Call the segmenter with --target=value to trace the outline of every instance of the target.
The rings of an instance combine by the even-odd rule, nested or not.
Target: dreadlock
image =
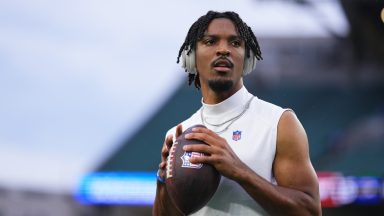
[[[239,34],[241,39],[245,41],[245,49],[247,58],[250,57],[250,51],[252,51],[257,59],[258,60],[262,59],[260,48],[257,39],[252,30],[239,16],[237,13],[229,11],[225,12],[208,11],[206,15],[201,16],[195,23],[193,23],[189,30],[184,42],[180,48],[177,59],[177,63],[179,63],[181,54],[184,50],[188,50],[187,55],[189,55],[192,50],[196,50],[196,46],[197,42],[203,38],[204,34],[207,29],[209,24],[213,19],[218,18],[226,18],[231,20],[234,24]],[[195,86],[199,90],[200,88],[199,74],[195,75],[189,73],[188,78],[188,84],[191,85],[193,81]]]

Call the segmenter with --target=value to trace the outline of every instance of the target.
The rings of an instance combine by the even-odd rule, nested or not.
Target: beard
[[[222,93],[227,91],[231,89],[233,85],[234,84],[232,80],[219,79],[215,79],[213,80],[209,80],[208,83],[209,87],[215,92],[218,93]]]

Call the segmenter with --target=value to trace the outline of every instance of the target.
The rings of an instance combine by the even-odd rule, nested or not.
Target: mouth
[[[221,57],[221,58],[216,59],[212,64],[213,69],[218,72],[229,72],[233,68],[233,64],[229,59]]]

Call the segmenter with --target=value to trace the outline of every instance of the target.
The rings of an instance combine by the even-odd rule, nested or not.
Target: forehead
[[[205,33],[207,35],[229,35],[233,36],[234,35],[239,36],[238,32],[234,24],[230,19],[224,18],[214,18],[210,23]]]

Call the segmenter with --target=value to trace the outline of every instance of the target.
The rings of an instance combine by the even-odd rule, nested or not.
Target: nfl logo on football
[[[202,167],[204,165],[200,163],[198,164],[194,164],[189,162],[189,159],[192,157],[199,157],[203,155],[202,153],[194,152],[184,152],[183,156],[181,158],[183,162],[182,165],[182,167],[187,168],[193,168],[198,169]]]
[[[232,139],[235,141],[237,141],[241,139],[241,131],[236,130],[238,131],[233,131],[233,134]]]

